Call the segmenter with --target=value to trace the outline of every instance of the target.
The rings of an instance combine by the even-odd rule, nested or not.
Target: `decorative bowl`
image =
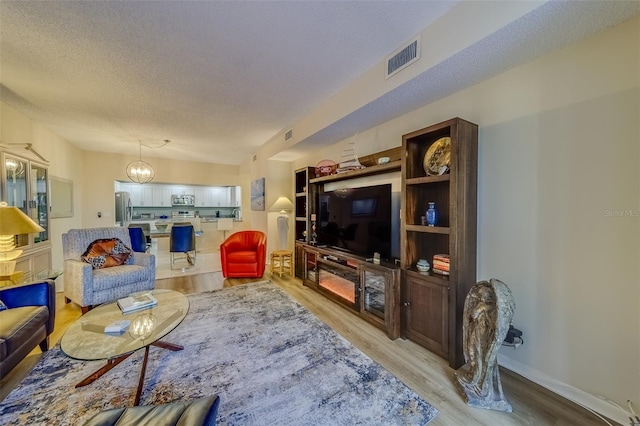
[[[421,259],[416,264],[416,269],[421,272],[428,272],[430,269],[430,265],[427,260]]]
[[[324,159],[317,163],[315,167],[315,171],[316,177],[328,176],[334,174],[337,166],[335,162],[331,160]]]

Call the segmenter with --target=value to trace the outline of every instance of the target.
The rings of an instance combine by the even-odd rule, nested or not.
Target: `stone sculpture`
[[[497,353],[506,335],[512,320],[515,304],[511,291],[504,283],[496,279],[492,279],[488,282],[484,281],[479,282],[472,287],[465,300],[463,315],[463,350],[466,364],[459,369],[455,374],[456,379],[464,394],[467,405],[475,407],[509,412],[513,409],[504,396],[501,384],[497,360]]]

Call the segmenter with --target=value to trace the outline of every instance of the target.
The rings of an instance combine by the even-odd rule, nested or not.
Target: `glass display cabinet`
[[[51,269],[50,219],[49,214],[50,208],[48,170],[47,166],[7,152],[0,152],[2,172],[0,184],[0,196],[2,201],[6,201],[8,205],[17,207],[42,227],[45,231],[34,234],[22,234],[15,237],[15,247],[23,250],[22,256],[17,259],[16,270],[28,272]]]

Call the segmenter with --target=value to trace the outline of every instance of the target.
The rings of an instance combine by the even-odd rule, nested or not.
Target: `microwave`
[[[195,206],[195,196],[193,195],[172,195],[171,200],[172,207],[173,206]]]

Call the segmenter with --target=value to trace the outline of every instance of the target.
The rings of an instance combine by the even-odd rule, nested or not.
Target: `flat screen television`
[[[380,253],[382,259],[389,260],[399,257],[399,193],[392,193],[391,184],[385,184],[366,187],[342,189],[318,193],[318,220],[316,224],[317,243],[322,246],[326,246],[369,258],[376,252]]]

